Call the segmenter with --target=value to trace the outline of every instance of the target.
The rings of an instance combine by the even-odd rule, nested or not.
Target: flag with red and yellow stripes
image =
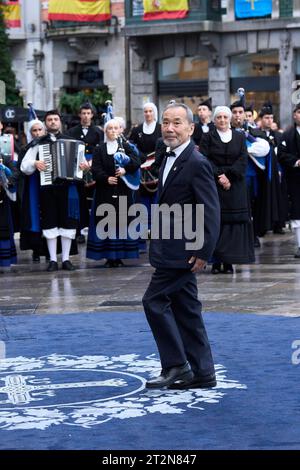
[[[7,27],[13,28],[17,28],[21,27],[21,8],[19,0],[13,0],[15,1],[11,1],[1,2],[0,6],[2,7],[4,14],[5,24],[6,22]]]
[[[111,18],[110,0],[50,0],[49,5],[48,16],[49,20],[59,21],[98,22],[107,20]]]
[[[188,0],[143,0],[144,8],[144,14],[143,19],[147,21],[148,20],[153,20],[178,19],[183,18],[187,16],[189,10],[188,5]]]

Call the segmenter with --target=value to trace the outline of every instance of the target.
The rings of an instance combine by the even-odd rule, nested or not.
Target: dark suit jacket
[[[95,147],[101,143],[104,139],[104,134],[101,129],[94,125],[90,126],[86,135],[84,135],[81,124],[78,125],[68,130],[68,135],[72,137],[73,139],[80,140],[84,142],[86,147],[84,152],[91,155],[94,151]]]
[[[162,269],[187,269],[191,267],[188,263],[189,258],[194,255],[204,260],[209,260],[214,250],[219,235],[220,219],[220,211],[219,200],[215,183],[211,167],[207,159],[196,150],[193,141],[188,146],[176,160],[167,177],[164,186],[162,186],[162,179],[166,161],[166,157],[160,169],[159,182],[159,205],[165,204],[168,208],[177,202],[182,208],[186,204],[192,205],[192,223],[193,231],[196,230],[198,235],[203,228],[201,225],[196,227],[196,204],[204,204],[204,243],[201,249],[193,250],[186,250],[186,242],[193,242],[185,236],[184,231],[180,240],[174,238],[174,224],[183,224],[183,217],[179,220],[170,214],[170,229],[171,239],[162,239],[160,229],[160,235],[159,239],[151,239],[150,248],[150,262],[154,267]],[[183,208],[181,213],[185,214]]]

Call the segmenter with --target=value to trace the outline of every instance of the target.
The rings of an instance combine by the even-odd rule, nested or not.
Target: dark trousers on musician
[[[196,277],[190,270],[180,269],[157,269],[153,275],[149,286],[143,298],[143,303],[147,319],[157,344],[163,369],[181,365],[188,360],[195,375],[204,376],[214,373],[214,364],[208,339],[201,313],[202,304],[198,299],[198,293]]]

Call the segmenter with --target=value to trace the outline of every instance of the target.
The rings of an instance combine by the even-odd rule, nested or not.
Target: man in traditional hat
[[[298,247],[294,257],[300,259],[300,103],[295,106],[293,114],[294,125],[283,133],[281,142],[278,147],[278,157],[280,164],[284,167],[287,184],[287,189],[290,202],[290,209],[289,216],[291,221],[291,225],[295,232]]]
[[[214,125],[211,121],[212,111],[212,100],[213,99],[209,98],[199,103],[197,111],[198,111],[199,123],[196,122],[194,132],[191,138],[194,140],[195,144],[199,146],[203,133],[207,133],[213,129],[214,129]]]

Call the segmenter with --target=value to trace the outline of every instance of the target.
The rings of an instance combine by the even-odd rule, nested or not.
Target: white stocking
[[[57,238],[50,238],[52,239],[47,238],[47,244],[50,256],[50,260],[53,261],[57,262]]]
[[[61,235],[62,253],[62,260],[63,262],[69,260],[69,256],[71,247],[72,240],[70,238],[62,237]]]

